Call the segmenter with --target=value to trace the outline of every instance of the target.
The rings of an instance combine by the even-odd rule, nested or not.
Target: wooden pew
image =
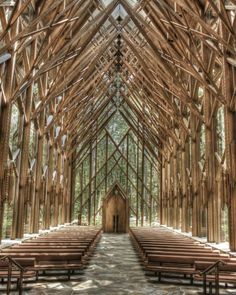
[[[7,255],[15,259],[22,259],[33,258],[35,262],[34,266],[32,268],[38,275],[39,271],[56,270],[67,270],[68,274],[68,278],[70,278],[71,272],[76,269],[83,269],[87,258],[93,251],[101,235],[101,229],[91,230],[87,229],[80,232],[80,228],[76,227],[67,231],[66,229],[57,232],[49,233],[45,236],[40,237],[27,240],[20,244],[14,245],[10,248],[4,248],[0,253],[0,257]]]
[[[193,275],[197,274],[198,272],[195,267],[195,262],[198,258],[198,260],[207,262],[214,263],[220,259],[220,260],[225,261],[230,261],[230,257],[223,257],[215,256],[211,257],[205,256],[193,256],[189,255],[183,256],[182,254],[180,255],[151,255],[147,256],[147,260],[145,266],[146,269],[149,270],[154,271],[157,276],[158,274],[159,281],[161,281],[161,277],[162,273],[182,274],[186,275],[190,275],[191,283],[192,285],[193,283]]]
[[[42,245],[38,244],[34,243],[36,244],[24,245],[20,245],[22,246],[17,245],[10,248],[13,249],[45,249],[43,250],[50,249],[80,249],[85,249],[87,251],[89,248],[89,246],[85,245],[86,246],[81,246],[81,244],[77,245],[62,245],[54,244],[46,245],[48,244]]]
[[[40,252],[35,253],[31,252],[27,253],[15,253],[10,252],[9,251],[8,256],[14,259],[24,258],[22,259],[30,258],[34,258],[35,262],[33,267],[31,268],[27,268],[28,270],[35,271],[36,273],[37,279],[38,277],[38,272],[40,271],[57,270],[66,270],[68,274],[68,279],[70,279],[71,273],[72,270],[76,270],[83,269],[84,267],[82,260],[82,255],[78,253],[66,253],[68,252],[63,253],[57,252],[59,253],[38,253]],[[3,256],[1,252],[0,257],[4,257]]]
[[[85,256],[86,250],[84,247],[68,249],[67,247],[62,248],[64,249],[58,248],[48,248],[50,247],[43,248],[37,248],[31,247],[33,248],[29,248],[19,247],[21,248],[17,248],[3,249],[5,250],[0,252],[6,255],[13,253],[23,253],[25,254],[34,252],[37,253],[61,253],[63,249],[65,253],[78,253]]]
[[[36,257],[36,261],[34,269],[36,270],[38,275],[39,270],[40,271],[57,270],[67,270],[67,273],[68,279],[69,281],[73,270],[80,270],[84,268],[84,267],[81,254],[69,253],[55,254],[51,254],[51,253],[47,255],[39,255]]]
[[[193,278],[199,271],[195,266],[195,261],[200,260],[203,262],[212,264],[221,259],[222,260],[227,262],[232,261],[228,254],[220,254],[220,250],[214,250],[210,247],[208,247],[187,237],[184,237],[179,234],[165,233],[165,230],[158,230],[154,229],[148,230],[131,229],[130,234],[134,243],[140,254],[144,263],[145,268],[148,270],[154,271],[157,276],[157,273],[160,281],[161,279],[161,275],[167,273],[189,275],[193,284]]]
[[[184,245],[172,243],[173,244],[167,243],[163,243],[165,242],[159,243],[154,243],[156,242],[150,243],[148,243],[140,241],[138,244],[141,247],[153,247],[157,246],[165,248],[180,248],[180,247],[184,249],[197,249],[195,248],[202,249],[212,249],[211,247],[207,247],[195,245],[190,244],[188,245],[184,244]]]
[[[151,256],[160,255],[171,256],[180,255],[183,257],[187,256],[191,256],[196,258],[197,260],[198,258],[199,257],[218,257],[219,259],[223,258],[227,258],[230,256],[226,254],[225,254],[205,252],[196,252],[198,251],[192,252],[185,251],[180,252],[164,251],[145,251],[145,258],[147,259],[148,256],[153,255]]]
[[[179,246],[178,248],[173,247],[169,247],[151,246],[143,246],[142,249],[144,252],[149,251],[166,251],[181,252],[185,251],[186,252],[190,252],[207,253],[220,253],[220,251],[218,250],[212,250],[210,247],[209,249],[205,248],[184,248]]]

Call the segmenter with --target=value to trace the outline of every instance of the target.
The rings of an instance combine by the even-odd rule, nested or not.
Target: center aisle
[[[76,290],[80,291],[79,294],[97,294],[108,295],[115,294],[119,295],[128,294],[157,294],[161,295],[172,294],[172,295],[185,294],[180,292],[180,288],[166,285],[160,289],[160,284],[148,282],[148,277],[146,277],[139,260],[138,256],[133,247],[128,234],[103,234],[95,252],[90,261],[88,267],[85,272],[86,281],[77,286]]]

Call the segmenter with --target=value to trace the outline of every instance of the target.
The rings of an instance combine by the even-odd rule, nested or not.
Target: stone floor
[[[144,272],[138,257],[132,246],[129,236],[125,234],[120,235],[108,234],[103,234],[95,252],[90,261],[88,266],[83,273],[77,274],[73,276],[71,281],[64,281],[52,276],[50,282],[47,277],[47,282],[42,279],[39,283],[30,285],[28,290],[23,294],[32,295],[60,294],[63,295],[79,294],[83,295],[87,294],[116,295],[130,294],[141,295],[152,294],[158,295],[201,294],[202,286],[190,286],[188,281],[184,281],[181,279],[172,279],[173,283],[163,280],[161,284],[157,282],[157,278],[149,274]],[[236,294],[236,289],[232,289],[228,291],[224,291],[220,294]]]

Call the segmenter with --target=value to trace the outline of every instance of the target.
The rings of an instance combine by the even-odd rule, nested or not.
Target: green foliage
[[[36,134],[33,122],[31,122],[30,129],[30,134],[29,149],[29,155],[31,160],[35,158],[36,150],[36,138],[37,132]]]
[[[224,107],[222,106],[218,109],[217,114],[217,122],[216,126],[217,142],[217,151],[220,156],[222,156],[224,152],[225,148],[225,132],[224,115]]]
[[[200,154],[201,162],[203,162],[204,164],[205,158],[205,147],[206,149],[205,144],[205,125],[203,124],[201,125],[200,134]]]
[[[140,211],[140,205],[141,193],[143,192],[145,200],[144,207],[145,220],[150,223],[158,218],[157,214],[159,190],[159,180],[157,172],[152,163],[156,164],[156,160],[149,155],[144,148],[145,158],[142,157],[142,146],[138,139],[129,127],[118,110],[115,115],[111,118],[106,127],[98,136],[97,145],[93,144],[92,149],[92,163],[90,163],[90,151],[76,170],[75,195],[74,217],[76,218],[82,214],[82,223],[87,224],[88,203],[89,193],[91,189],[91,213],[99,212],[96,216],[96,223],[101,223],[101,211],[98,210],[101,208],[103,198],[105,197],[107,192],[115,182],[118,182],[122,188],[127,194],[130,200],[130,205],[132,209],[131,217],[135,219],[135,212],[138,204],[138,211]],[[92,179],[89,177],[92,169]],[[141,163],[144,158],[144,164]],[[80,207],[83,206],[82,212]],[[113,138],[111,139],[108,134]],[[143,183],[141,180],[143,177]]]
[[[4,202],[4,211],[3,209],[4,214],[3,219],[2,234],[3,238],[9,238],[11,235],[11,231],[13,215],[13,209],[9,202]]]
[[[9,142],[10,147],[13,153],[17,150],[18,146],[18,141],[19,123],[19,112],[17,107],[14,103],[12,107],[11,124]]]
[[[107,126],[107,129],[112,136],[112,137],[117,144],[121,141],[122,138],[128,130],[128,126],[126,122],[125,122],[123,118],[120,114],[121,113],[117,112],[116,113],[110,121]]]

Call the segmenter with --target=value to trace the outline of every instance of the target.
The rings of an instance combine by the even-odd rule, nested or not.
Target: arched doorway
[[[123,233],[128,232],[129,224],[129,208],[128,199],[125,194],[121,188],[118,184],[115,184],[112,188],[108,193],[103,202],[103,231],[109,233]]]

